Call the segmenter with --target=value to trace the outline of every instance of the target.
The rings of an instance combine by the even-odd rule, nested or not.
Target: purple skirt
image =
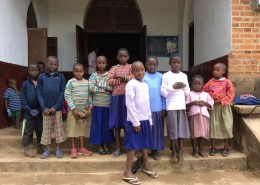
[[[109,120],[109,108],[107,107],[101,107],[93,106],[92,115],[91,127],[90,132],[90,143],[93,144],[111,143],[114,142],[114,134],[112,129],[109,129],[108,118]]]
[[[126,119],[127,115],[127,109],[125,103],[125,95],[121,95],[117,96],[112,96],[111,99],[110,104],[109,121],[109,128],[112,129],[116,129],[125,128]]]
[[[153,131],[152,129],[154,145],[153,149],[159,151],[163,150],[164,148],[164,122],[162,116],[161,111],[157,112],[152,112],[153,129]]]
[[[134,132],[134,129],[131,122],[127,121],[125,125],[125,133],[124,144],[124,148],[127,150],[135,150],[148,149],[152,149],[153,147],[153,143],[152,128],[151,128],[149,120],[145,120],[147,121],[140,121],[141,123],[140,128],[141,126],[141,131],[138,133]]]

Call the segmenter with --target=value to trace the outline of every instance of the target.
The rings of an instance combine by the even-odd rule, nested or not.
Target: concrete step
[[[76,159],[72,159],[68,156],[70,156],[69,150],[64,150],[65,156],[61,159],[57,159],[54,155],[55,151],[53,151],[51,156],[47,159],[40,159],[39,155],[34,158],[30,158],[24,157],[22,149],[2,149],[0,151],[0,172],[11,173],[107,173],[122,172],[125,166],[126,154],[124,153],[117,158],[113,158],[111,155],[107,155],[103,156],[95,153],[91,156],[81,156]],[[247,170],[247,156],[233,149],[232,148],[228,157],[222,157],[220,152],[215,157],[201,158],[193,158],[191,155],[191,147],[184,147],[184,157],[185,161],[183,165],[173,164],[169,161],[171,152],[170,150],[164,150],[161,155],[162,157],[160,161],[154,161],[151,157],[150,160],[151,164],[154,169],[158,171],[178,171],[201,170],[224,170],[228,169],[243,170]]]

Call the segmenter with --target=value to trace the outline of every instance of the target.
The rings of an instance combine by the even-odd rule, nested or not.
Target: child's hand
[[[139,133],[141,130],[140,124],[139,126],[134,126],[134,131],[137,133]]]
[[[43,112],[43,114],[47,116],[48,115],[49,115],[51,111],[49,110],[51,109],[46,108]]]
[[[30,110],[30,115],[33,117],[37,117],[38,115],[38,110]]]
[[[177,83],[173,84],[173,89],[181,89],[185,87],[187,87],[185,86],[187,85],[182,82],[175,82]]]
[[[50,109],[50,113],[54,115],[56,111],[53,107]]]
[[[93,110],[89,108],[88,110],[87,108],[86,115],[89,116],[90,116],[92,111]]]
[[[220,105],[221,103],[221,101],[219,100],[215,100],[214,103],[216,105]]]
[[[162,113],[162,118],[164,118],[168,115],[167,114],[166,110],[162,110],[161,115]]]
[[[78,115],[78,112],[75,107],[72,111],[72,112],[75,118],[76,117],[77,119]]]

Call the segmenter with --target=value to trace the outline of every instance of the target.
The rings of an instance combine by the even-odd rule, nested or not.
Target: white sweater
[[[166,99],[166,110],[182,110],[186,109],[185,96],[187,96],[190,91],[187,75],[186,74],[181,72],[177,73],[174,73],[170,71],[164,74],[163,75],[162,80],[161,91],[161,95],[165,97]],[[186,86],[186,87],[182,89],[173,89],[173,84],[177,83],[175,82],[182,82],[187,85]]]

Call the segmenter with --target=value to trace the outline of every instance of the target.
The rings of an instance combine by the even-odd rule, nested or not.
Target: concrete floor
[[[163,173],[159,173],[159,179],[152,179],[140,172],[136,174],[142,182],[143,185],[151,185],[152,183],[156,185],[260,185],[260,178],[249,171],[231,171],[219,170],[217,171],[193,171],[181,173],[169,172]],[[125,185],[129,184],[121,180],[122,175],[121,173],[89,174],[38,174],[40,173],[26,174],[22,173],[10,174],[0,173],[0,184],[3,185],[109,185]]]

